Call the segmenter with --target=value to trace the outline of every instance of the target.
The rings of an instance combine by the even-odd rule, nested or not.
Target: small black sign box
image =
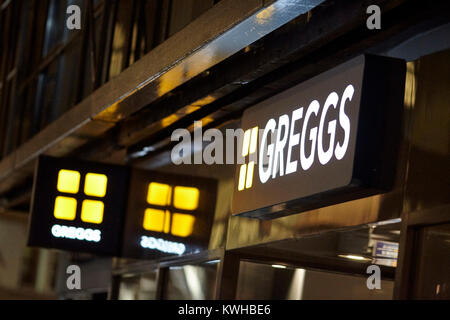
[[[154,259],[166,256],[189,254],[208,249],[216,203],[217,182],[212,179],[188,176],[175,175],[143,170],[133,169],[131,179],[127,215],[125,222],[123,248],[122,253],[124,257],[143,259]]]
[[[265,219],[271,219],[389,191],[394,181],[397,152],[401,134],[406,65],[404,60],[368,55],[363,55],[336,67],[311,79],[255,105],[243,114],[242,127],[249,137],[243,141],[242,154],[246,160],[245,164],[237,166],[232,210],[232,214]]]
[[[121,166],[82,161],[69,158],[56,158],[41,155],[38,161],[35,173],[28,238],[28,245],[69,251],[93,253],[98,255],[150,259],[193,253],[208,249],[215,209],[217,186],[216,181],[212,179],[163,173]]]
[[[55,158],[41,155],[38,160],[35,174],[31,207],[31,214],[28,237],[28,245],[33,246],[59,249],[67,251],[84,252],[108,256],[119,256],[121,247],[123,223],[127,199],[127,191],[129,179],[129,168],[121,166],[111,165],[82,161],[69,158]]]

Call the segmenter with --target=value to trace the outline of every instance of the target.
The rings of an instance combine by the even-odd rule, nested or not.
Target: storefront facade
[[[208,250],[200,253],[151,261],[114,260],[111,272],[112,281],[107,287],[110,299],[408,299],[413,298],[436,299],[448,299],[448,249],[445,243],[449,220],[446,189],[446,177],[442,176],[448,166],[446,162],[448,147],[448,106],[445,102],[449,93],[448,65],[449,51],[443,51],[406,63],[403,111],[400,123],[401,139],[395,159],[395,178],[390,191],[294,214],[288,206],[281,211],[289,216],[270,219],[231,216],[232,197],[238,187],[239,179],[234,166],[228,165],[167,166],[162,171],[181,174],[190,173],[198,176],[217,178],[219,187],[213,227]],[[366,270],[372,264],[381,268],[381,289],[369,290],[366,281],[370,275]]]
[[[174,177],[168,185],[174,189],[188,175],[193,185],[210,180],[216,183],[204,209],[211,223],[202,249],[178,254],[141,255],[135,251],[130,255],[98,257],[94,255],[63,252],[59,255],[55,292],[62,299],[110,299],[114,300],[207,299],[450,299],[450,209],[448,201],[449,175],[450,28],[447,2],[424,5],[411,1],[375,1],[382,9],[382,29],[370,30],[366,23],[368,2],[334,1],[287,2],[283,0],[241,4],[247,12],[238,17],[232,11],[233,1],[224,0],[197,20],[196,29],[222,13],[224,18],[211,26],[211,38],[185,40],[196,32],[194,26],[175,35],[193,46],[201,43],[194,52],[188,47],[172,51],[163,46],[158,50],[166,50],[167,58],[182,57],[155,80],[146,80],[137,68],[152,69],[152,54],[117,77],[113,83],[99,89],[78,106],[88,115],[88,121],[72,113],[63,118],[76,128],[48,149],[18,152],[0,163],[8,171],[8,162],[28,159],[41,152],[53,156],[68,156],[93,161],[120,164],[140,171],[141,180],[150,169],[162,177]],[[294,111],[298,121],[311,113],[307,108],[315,98],[320,104],[313,120],[319,131],[325,132],[322,122],[334,122],[336,136],[329,130],[314,164],[304,165],[297,157],[300,174],[269,174],[265,179],[252,167],[253,182],[241,182],[241,164],[172,164],[171,154],[178,141],[170,140],[173,130],[186,127],[194,136],[194,121],[202,121],[204,130],[215,128],[225,135],[226,129],[264,129],[272,118],[280,127],[283,115],[288,115],[283,135],[288,136],[288,125],[295,126]],[[292,129],[289,138],[276,137],[287,149],[278,153],[272,140],[275,158],[289,166],[288,146],[297,153],[308,138],[291,143],[295,137]],[[353,131],[349,138],[350,162],[343,165],[347,149],[340,155],[335,146],[342,148],[346,141],[345,104],[361,112],[349,116]],[[69,290],[66,285],[66,267],[77,264],[83,272],[81,290]],[[369,269],[372,265],[379,267],[381,280],[379,288],[368,288]],[[4,189],[29,172],[31,164],[2,179]],[[115,100],[107,95],[139,77],[140,83]],[[176,206],[169,202],[164,214],[172,217]],[[124,242],[136,236],[131,227],[124,235]],[[47,129],[47,136],[62,132],[59,127]],[[192,159],[206,148],[204,144],[189,155]],[[338,97],[334,103],[325,102],[333,93]],[[324,111],[325,106],[331,107],[332,120]],[[129,205],[128,211],[140,211],[141,207]],[[368,67],[371,56],[378,64]],[[234,154],[241,153],[242,145],[237,145]],[[193,245],[186,236],[184,246]],[[352,82],[352,94],[346,81]],[[309,167],[315,173],[307,177]],[[170,232],[161,227],[161,234]],[[245,170],[251,166],[247,160]]]

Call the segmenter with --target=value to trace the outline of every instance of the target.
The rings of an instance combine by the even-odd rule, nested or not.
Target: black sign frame
[[[68,251],[91,253],[102,256],[120,256],[122,236],[122,228],[126,207],[127,195],[120,186],[129,184],[129,168],[122,166],[84,161],[71,158],[58,158],[47,156],[41,156],[37,159],[32,195],[30,219],[28,229],[28,246],[32,246],[57,249]],[[55,225],[59,225],[101,231],[101,240],[97,242],[60,237],[56,237],[51,234],[51,228]],[[93,197],[83,194],[84,178],[88,172],[93,173],[104,174],[108,177],[106,195],[101,198]],[[56,196],[66,196],[77,200],[76,218],[74,221],[62,220],[55,218],[53,213]],[[81,204],[82,200],[98,200],[104,203],[103,220],[101,224],[94,224],[81,221]],[[77,194],[62,193],[57,190],[58,173],[62,169],[78,171],[80,175],[79,189]]]
[[[236,168],[235,180],[236,185],[233,197],[232,214],[235,215],[268,220],[382,193],[391,190],[394,182],[399,146],[401,141],[406,65],[405,60],[369,55],[362,55],[259,103],[246,111],[243,116],[242,127],[245,130],[258,125],[262,130],[268,118],[267,113],[272,112],[275,119],[282,113],[294,110],[298,105],[278,105],[277,98],[285,102],[286,95],[297,96],[301,100],[306,87],[320,92],[323,85],[327,88],[321,93],[324,98],[333,86],[328,79],[337,79],[336,88],[350,77],[361,87],[359,109],[354,148],[349,159],[342,158],[346,161],[353,161],[351,175],[339,178],[339,172],[333,172],[325,179],[319,173],[317,180],[309,179],[310,186],[322,183],[321,191],[315,193],[299,192],[292,198],[301,183],[300,175],[297,180],[280,177],[263,185],[254,176],[252,189],[238,191],[237,184],[239,180],[239,164]],[[331,181],[335,179],[348,182],[326,189],[327,179]],[[322,109],[324,101],[320,101]],[[288,195],[281,194],[284,190]]]
[[[159,251],[155,249],[141,248],[140,243],[142,236],[152,237],[175,243],[182,243],[186,249],[183,255],[194,253],[208,249],[216,207],[217,189],[217,181],[212,179],[195,176],[179,175],[171,174],[139,169],[133,169],[131,175],[127,215],[124,222],[124,237],[122,249],[122,256],[127,258],[144,259],[157,259],[166,257],[177,256],[177,254],[164,252]],[[145,230],[142,225],[145,209],[150,206],[146,201],[149,182],[153,182],[175,186],[194,187],[199,189],[200,195],[198,209],[189,213],[196,217],[193,234],[185,238],[163,233],[156,232]]]

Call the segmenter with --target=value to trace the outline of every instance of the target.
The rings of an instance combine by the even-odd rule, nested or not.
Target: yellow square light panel
[[[174,213],[172,217],[172,226],[171,231],[172,235],[180,237],[186,237],[190,236],[193,232],[194,225],[195,221],[195,217],[191,215],[186,214]]]
[[[82,204],[81,219],[84,222],[88,223],[101,224],[103,220],[104,205],[102,201],[88,200],[84,200]]]
[[[174,192],[174,207],[184,210],[194,210],[198,208],[199,198],[199,193],[200,195],[199,189],[192,187],[186,187],[176,186]]]
[[[168,185],[153,182],[149,184],[147,198],[147,202],[150,204],[154,205],[165,206],[170,205],[171,199],[171,190],[172,188]]]
[[[78,171],[66,170],[64,169],[59,171],[58,175],[57,186],[57,190],[60,192],[75,194],[78,193],[79,189],[80,179],[80,174]]]
[[[143,228],[148,231],[161,232],[164,230],[165,214],[164,210],[161,210],[149,208],[145,210],[143,225]]]
[[[107,187],[107,183],[108,179],[106,175],[102,174],[92,173],[88,173],[86,176],[84,189],[84,193],[89,196],[100,197],[104,197],[106,194]]]
[[[54,212],[54,217],[58,219],[73,221],[76,217],[76,213],[77,203],[76,199],[67,197],[58,196],[55,201]]]

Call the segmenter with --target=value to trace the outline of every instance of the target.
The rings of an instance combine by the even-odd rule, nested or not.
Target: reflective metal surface
[[[218,269],[218,261],[213,261],[196,265],[187,265],[174,267],[170,267],[168,270],[166,286],[163,291],[163,299],[174,300],[205,300],[205,299],[209,300],[214,299],[216,287],[216,276]]]
[[[119,293],[118,300],[156,300],[157,282],[157,271],[151,271],[143,274],[128,276],[125,275],[121,276],[119,287]]]
[[[400,216],[402,203],[401,188],[399,185],[397,190],[385,195],[380,195],[310,211],[288,217],[267,221],[236,217],[231,217],[229,225],[229,233],[227,239],[227,248],[236,248],[286,239],[297,238],[327,231],[362,225],[384,220],[397,218]]]
[[[450,56],[450,50],[448,50],[423,57],[414,63],[414,85],[411,91],[411,97],[409,105],[411,116],[410,154],[408,166],[408,175],[405,188],[404,211],[402,217],[405,222],[402,226],[402,237],[400,243],[399,267],[396,276],[396,298],[404,299],[418,297],[431,297],[438,298],[442,294],[443,298],[447,295],[445,287],[439,287],[448,280],[445,274],[436,274],[440,266],[446,264],[445,258],[439,256],[441,253],[433,253],[428,249],[417,251],[418,238],[422,237],[435,226],[439,230],[439,224],[445,224],[450,222],[450,200],[448,193],[450,182],[449,142],[450,136],[450,109],[448,104],[450,83],[450,67],[448,63]],[[435,248],[440,245],[442,254],[447,250],[443,244],[443,237],[433,236],[431,231],[429,235],[430,244],[424,241],[422,245]],[[419,272],[432,272],[433,276],[420,278]]]
[[[240,265],[239,279],[237,293],[237,299],[252,300],[279,300],[377,300],[379,299],[388,300],[392,299],[393,287],[393,280],[381,280],[381,290],[367,290],[366,282],[367,278],[359,276],[296,268],[286,267],[279,265],[274,265],[248,262],[242,261]]]
[[[414,87],[411,93],[415,96],[411,100],[409,110],[411,114],[410,141],[411,146],[410,152],[405,201],[405,212],[411,212],[420,211],[450,203],[449,191],[450,181],[450,163],[449,159],[450,145],[450,109],[448,101],[450,101],[450,64],[450,49],[424,57],[414,63]]]
[[[450,300],[450,224],[443,225],[439,225],[426,227],[421,230],[419,237],[419,258],[417,262],[417,270],[414,285],[415,289],[413,293],[413,297],[419,299],[431,299]]]

